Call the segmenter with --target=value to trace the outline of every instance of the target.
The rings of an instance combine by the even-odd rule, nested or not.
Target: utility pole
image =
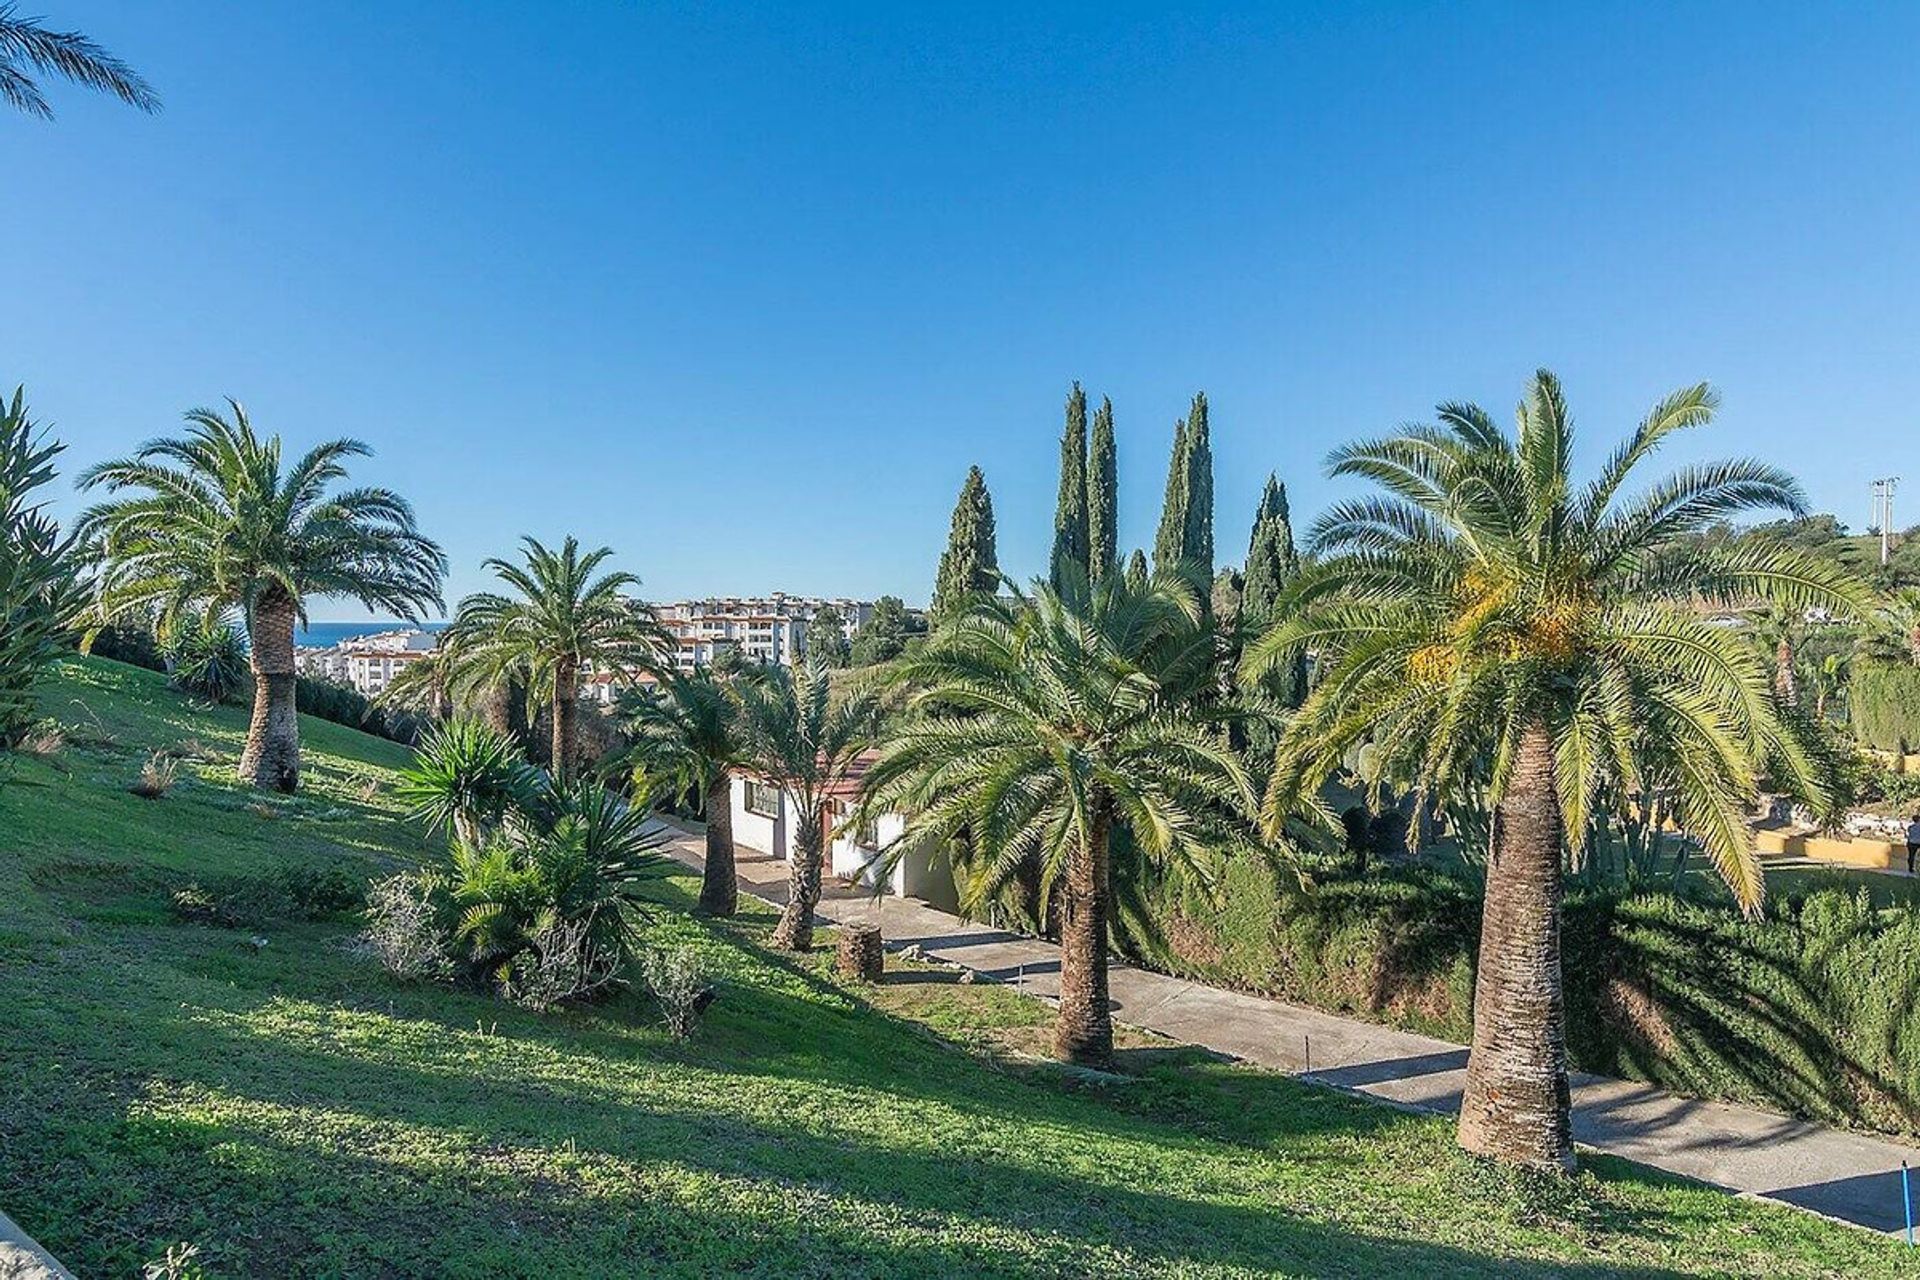
[[[1874,502],[1874,523],[1880,534],[1880,561],[1883,566],[1888,563],[1891,547],[1891,527],[1893,515],[1893,501],[1899,477],[1887,477],[1874,480],[1872,484],[1872,494]]]

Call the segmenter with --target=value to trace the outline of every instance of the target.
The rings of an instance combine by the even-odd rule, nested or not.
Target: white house
[[[911,849],[894,860],[889,875],[879,864],[882,850],[898,839],[904,827],[904,818],[896,814],[881,815],[869,829],[853,826],[852,811],[858,797],[864,772],[875,757],[871,752],[856,763],[848,778],[833,789],[826,803],[827,854],[823,860],[823,875],[897,896],[917,898],[941,910],[957,911],[959,899],[945,846]],[[793,796],[759,777],[738,772],[732,779],[732,832],[736,846],[786,861],[794,836],[799,805]]]

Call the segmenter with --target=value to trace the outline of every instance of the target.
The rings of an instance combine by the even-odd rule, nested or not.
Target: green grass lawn
[[[1455,1154],[1447,1122],[1406,1115],[1140,1036],[1130,1037],[1125,1076],[1090,1081],[1032,1059],[1047,1011],[1001,987],[957,984],[945,971],[895,964],[886,985],[865,991],[835,983],[821,960],[793,965],[763,950],[770,912],[712,926],[686,916],[692,882],[671,882],[653,931],[700,946],[722,976],[722,994],[694,1042],[675,1044],[635,994],[585,1012],[539,1016],[475,995],[397,983],[349,947],[351,920],[268,927],[263,936],[175,922],[166,895],[187,880],[344,858],[369,871],[433,855],[419,834],[398,820],[389,789],[400,749],[333,726],[306,721],[308,794],[266,802],[226,781],[244,722],[239,710],[193,711],[148,674],[101,661],[74,661],[45,703],[76,735],[55,763],[19,761],[0,803],[0,1206],[84,1276],[129,1276],[175,1241],[195,1241],[215,1276],[981,1275],[1880,1276],[1914,1274],[1901,1247],[1785,1209],[1754,1205],[1601,1158],[1564,1187],[1501,1176]],[[158,802],[126,792],[146,752],[193,737],[214,760]]]

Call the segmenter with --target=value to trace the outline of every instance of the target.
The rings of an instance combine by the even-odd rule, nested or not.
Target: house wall
[[[791,801],[783,795],[779,805],[779,816],[770,818],[749,812],[746,807],[746,780],[735,775],[730,781],[733,834],[736,845],[783,860],[786,856],[786,818],[791,809]]]

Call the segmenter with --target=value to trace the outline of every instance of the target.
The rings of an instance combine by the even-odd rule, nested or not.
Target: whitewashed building
[[[761,662],[796,665],[807,657],[807,626],[821,609],[831,605],[845,622],[849,638],[873,616],[873,602],[796,596],[778,592],[762,597],[713,597],[655,605],[656,616],[677,641],[676,666],[683,671],[710,664],[722,653],[735,649]]]
[[[882,851],[898,840],[905,822],[899,814],[882,814],[869,829],[856,826],[852,815],[865,770],[876,757],[869,752],[826,801],[825,828],[828,842],[823,860],[823,878],[880,890],[887,895],[916,898],[947,912],[958,910],[958,896],[946,847],[913,848],[893,860],[890,868],[881,865]],[[736,847],[785,861],[791,852],[799,806],[795,797],[762,778],[737,772],[732,779],[732,832]]]

